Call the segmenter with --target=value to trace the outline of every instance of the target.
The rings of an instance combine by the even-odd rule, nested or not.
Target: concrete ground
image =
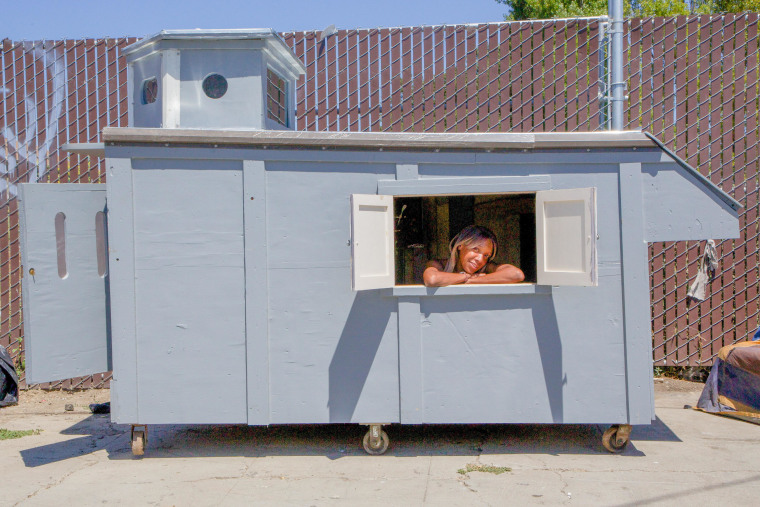
[[[38,434],[0,441],[0,505],[235,505],[573,505],[670,505],[674,503],[756,505],[760,494],[760,426],[682,408],[686,404],[695,405],[703,385],[667,379],[656,379],[657,421],[651,426],[634,427],[631,443],[623,454],[613,455],[602,449],[600,428],[589,426],[545,426],[532,425],[388,427],[392,447],[385,456],[366,456],[359,443],[365,429],[355,425],[277,427],[151,426],[147,452],[141,460],[131,457],[128,426],[111,424],[108,415],[91,415],[87,404],[108,399],[108,390],[73,393],[32,391],[23,393],[21,405],[0,409],[0,428],[15,430],[41,430]],[[490,465],[511,469],[497,475],[498,469],[463,473],[467,465]],[[63,411],[66,404],[73,404],[74,411]]]

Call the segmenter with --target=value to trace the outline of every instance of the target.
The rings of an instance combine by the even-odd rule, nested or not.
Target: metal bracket
[[[140,432],[141,431],[145,435],[146,441],[147,439],[148,429],[147,425],[145,425],[133,424],[132,426],[131,424],[130,440],[134,440],[134,436],[136,431]]]
[[[380,447],[382,440],[382,427],[388,423],[382,424],[362,424],[369,427],[369,442],[372,447]]]

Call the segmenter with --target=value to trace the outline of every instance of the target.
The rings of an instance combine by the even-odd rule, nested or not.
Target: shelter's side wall
[[[394,165],[347,162],[315,163],[268,161],[266,165],[269,316],[270,423],[397,422],[399,411],[397,308],[395,299],[382,295],[379,291],[351,292],[350,197],[352,193],[376,194],[378,179],[391,177]]]
[[[380,153],[368,157],[363,152],[165,149],[137,149],[134,171],[135,205],[135,262],[136,291],[137,355],[132,366],[117,358],[117,398],[139,398],[140,418],[121,422],[234,422],[245,417],[246,380],[252,378],[240,340],[245,301],[257,290],[255,301],[266,301],[268,344],[268,423],[399,422],[400,397],[420,390],[424,415],[417,422],[511,422],[618,423],[626,421],[627,381],[631,375],[652,380],[649,363],[640,371],[627,371],[624,341],[617,158],[628,156],[608,154],[600,165],[598,152],[557,158],[552,167],[548,153],[537,156],[533,167],[523,153],[492,154],[481,164],[472,154]],[[405,298],[405,319],[398,319],[400,300],[383,290],[351,292],[350,194],[377,192],[378,182],[394,179],[398,161],[408,163],[417,159],[422,179],[462,177],[463,182],[500,174],[550,177],[551,189],[597,187],[599,283],[597,287],[553,287],[550,293],[496,295]],[[240,183],[240,161],[265,158],[266,218],[266,287],[240,287],[245,277],[242,262],[243,208],[249,200]],[[399,335],[420,337],[420,381],[399,385],[400,348]],[[186,272],[189,266],[166,264],[174,252],[190,264],[199,262],[220,275],[205,279],[206,289],[216,291],[213,300],[203,299],[187,284],[203,274]],[[220,204],[210,223],[188,208],[199,193]],[[190,384],[221,403],[212,419],[207,403],[196,411],[189,406],[197,393]],[[199,354],[205,323],[214,323],[215,348]],[[226,248],[197,251],[208,233],[219,234]],[[220,368],[200,377],[197,369],[208,367],[210,358]],[[129,349],[129,336],[114,334],[120,349]],[[639,294],[634,304],[648,306],[648,294]],[[117,225],[130,222],[111,209]],[[151,161],[159,152],[176,159]],[[195,386],[188,372],[207,384]],[[220,266],[213,260],[218,256],[229,261]],[[113,203],[133,211],[115,196]],[[123,307],[115,320],[123,323]],[[647,416],[651,407],[637,407]]]
[[[423,380],[424,422],[435,423],[466,422],[617,423],[628,421],[625,354],[620,259],[620,240],[617,165],[584,165],[555,167],[549,171],[552,189],[596,187],[598,199],[598,225],[599,285],[595,287],[553,287],[550,294],[421,297],[419,301]],[[493,174],[498,165],[459,166],[459,175]],[[453,165],[438,167],[426,165],[424,173],[454,176],[457,172]],[[504,174],[536,173],[530,165],[500,166]],[[643,304],[647,304],[647,294],[643,294]],[[637,375],[652,375],[648,370]],[[416,386],[402,386],[402,391]]]
[[[458,164],[420,164],[421,177],[462,177],[464,182],[480,176],[550,174],[553,188],[597,187],[599,217],[599,287],[554,287],[551,295],[442,296],[420,297],[418,317],[397,324],[397,301],[378,291],[350,292],[349,199],[350,193],[376,193],[377,181],[392,178],[393,166],[361,163],[267,162],[267,182],[271,423],[397,421],[400,388],[404,396],[421,388],[424,414],[422,422],[595,422],[616,423],[628,421],[620,259],[620,238],[617,164],[590,165],[593,155],[576,156],[574,164],[560,168],[545,156],[536,167],[526,164],[498,164],[515,156],[494,156],[489,164],[476,164],[474,158],[464,155]],[[422,385],[398,385],[399,358],[396,325],[417,326],[419,331],[399,329],[398,333],[421,337]],[[638,303],[649,306],[646,292]],[[651,376],[650,368],[635,375]]]
[[[714,193],[705,192],[705,187],[697,178],[675,162],[664,161],[660,163],[650,163],[642,165],[643,208],[645,216],[645,238],[647,242],[739,238],[738,212],[734,210]]]
[[[136,348],[138,409],[138,423],[247,423],[246,396],[245,270],[244,261],[242,162],[236,161],[133,159],[132,188],[119,190],[132,193],[134,206],[134,278],[135,336],[121,335],[117,339],[134,342]],[[119,218],[124,209],[111,208],[112,217]],[[203,197],[206,206],[198,206],[199,195]]]
[[[251,100],[251,97],[261,96],[261,80],[262,68],[261,55],[251,56],[250,52],[238,50],[192,50],[186,49],[181,52],[180,75],[180,95],[182,106],[181,126],[187,128],[203,127],[208,128],[262,128],[262,106],[259,102]],[[202,85],[204,78],[211,74],[219,74],[227,80],[227,92],[219,98],[210,98],[203,92]]]

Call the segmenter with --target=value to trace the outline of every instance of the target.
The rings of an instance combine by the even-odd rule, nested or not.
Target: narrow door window
[[[65,222],[65,214],[62,212],[58,212],[55,217],[55,233],[56,241],[57,263],[58,276],[62,279],[67,278],[66,254]]]
[[[107,267],[106,230],[105,214],[101,211],[97,211],[95,218],[96,252],[98,276],[103,277],[106,275]]]

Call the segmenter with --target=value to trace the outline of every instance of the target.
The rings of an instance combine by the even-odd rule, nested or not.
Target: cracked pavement
[[[108,415],[91,415],[86,404],[108,398],[108,391],[72,393],[22,393],[21,405],[0,409],[0,427],[14,430],[41,429],[40,434],[0,442],[0,470],[4,471],[0,505],[95,505],[104,503],[130,505],[378,505],[389,503],[407,505],[670,505],[679,501],[744,505],[754,504],[760,495],[760,426],[682,408],[696,403],[702,385],[665,379],[656,383],[657,420],[651,426],[634,426],[631,443],[621,455],[608,454],[601,445],[602,428],[588,425],[488,425],[388,426],[391,445],[387,455],[370,457],[360,448],[365,427],[354,425],[248,427],[244,426],[170,425],[150,426],[148,444],[144,458],[131,457],[128,426],[112,424]],[[499,475],[483,472],[457,473],[469,463],[512,468]],[[75,404],[74,412],[64,412],[64,402]]]

